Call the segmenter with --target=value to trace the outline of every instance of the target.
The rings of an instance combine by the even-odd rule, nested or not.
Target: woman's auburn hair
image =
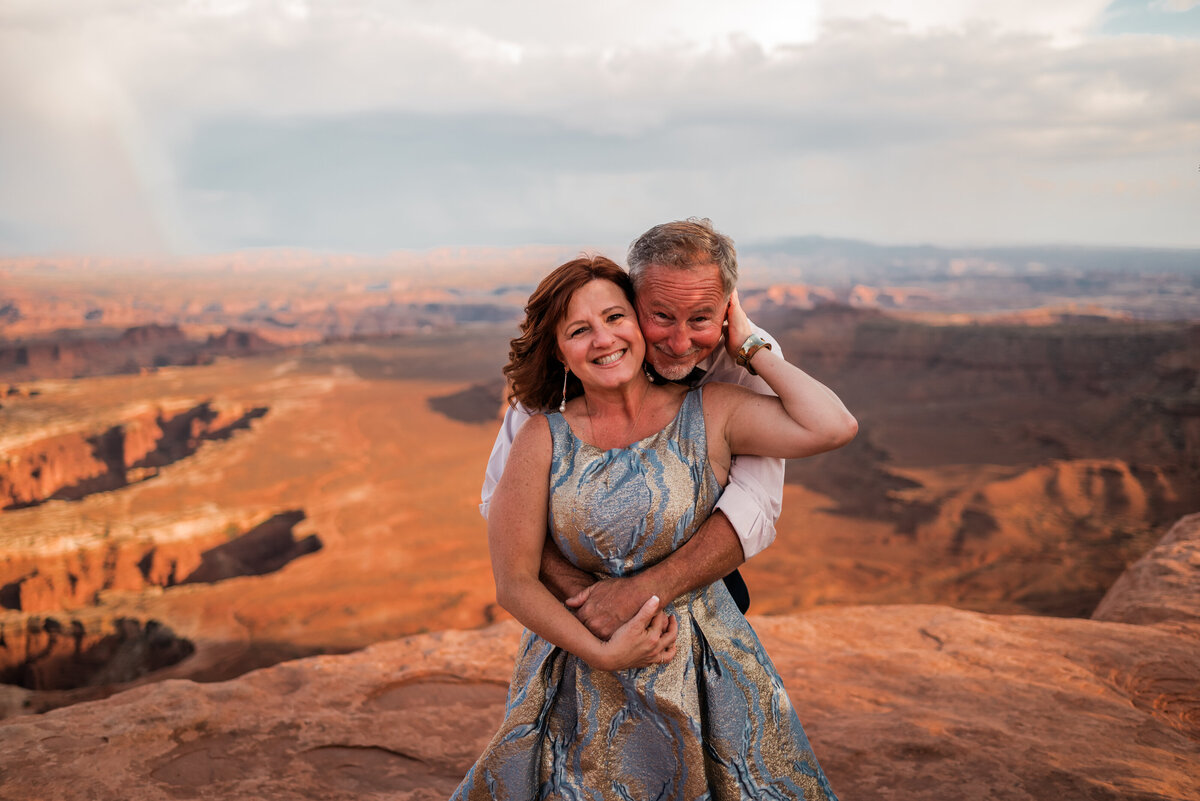
[[[617,285],[624,293],[632,308],[634,303],[633,286],[628,274],[612,260],[599,255],[581,257],[560,265],[543,279],[530,297],[525,308],[525,318],[520,327],[521,334],[510,341],[509,361],[503,370],[509,384],[508,403],[514,407],[518,402],[530,410],[545,411],[558,406],[562,397],[565,368],[557,347],[557,327],[566,315],[572,297],[578,289],[594,280],[607,280]],[[566,395],[568,399],[582,394],[582,386],[575,375],[568,377]]]

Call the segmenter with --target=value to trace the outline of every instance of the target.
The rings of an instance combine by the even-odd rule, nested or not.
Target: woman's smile
[[[607,366],[615,363],[618,361],[627,353],[627,349],[621,349],[619,351],[603,356],[596,358],[592,362],[600,366]]]

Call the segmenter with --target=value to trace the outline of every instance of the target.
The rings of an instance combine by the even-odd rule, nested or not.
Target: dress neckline
[[[577,435],[563,414],[557,411],[551,412],[551,416],[557,416],[562,419],[562,423],[571,437],[582,445],[603,454],[626,451],[630,450],[650,440],[657,438],[678,421],[689,398],[692,394],[701,392],[703,386],[699,386],[690,389],[684,393],[677,409],[672,418],[659,429],[640,439],[623,446],[619,446],[607,449],[602,449]]]

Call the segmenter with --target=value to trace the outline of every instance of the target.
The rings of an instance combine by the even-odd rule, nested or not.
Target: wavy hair
[[[614,262],[604,256],[583,256],[559,266],[542,280],[527,302],[520,335],[510,341],[509,361],[503,369],[509,385],[508,401],[511,406],[520,403],[531,410],[545,411],[557,406],[561,400],[565,366],[559,355],[557,343],[557,326],[564,319],[574,293],[592,280],[608,280],[620,287],[633,309],[633,285],[628,274]],[[582,395],[582,386],[576,376],[570,375],[567,384],[567,399]]]
[[[692,218],[687,220],[664,223],[651,228],[631,244],[627,256],[630,277],[635,287],[640,287],[645,269],[652,265],[663,265],[678,269],[687,269],[702,264],[712,263],[718,265],[725,296],[730,295],[736,286],[738,277],[737,257],[732,238],[716,231],[708,218]]]

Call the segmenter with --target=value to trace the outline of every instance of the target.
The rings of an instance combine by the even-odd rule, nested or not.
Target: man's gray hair
[[[628,270],[636,291],[640,290],[646,268],[655,265],[684,269],[712,262],[719,267],[724,293],[729,296],[736,286],[738,274],[736,253],[732,239],[716,231],[708,218],[695,218],[655,225],[631,244],[627,257]]]

